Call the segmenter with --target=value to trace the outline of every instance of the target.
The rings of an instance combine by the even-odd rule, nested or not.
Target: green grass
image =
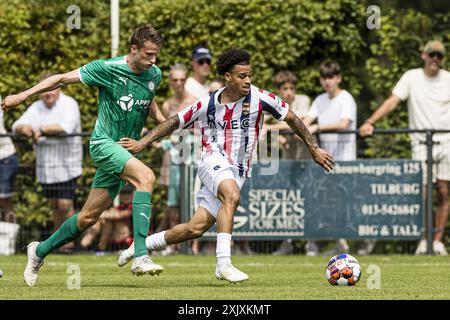
[[[24,284],[22,274],[27,259],[23,254],[18,256],[0,257],[0,267],[5,274],[0,280],[0,301],[6,299],[156,299],[160,300],[171,299],[179,300],[186,299],[235,299],[239,300],[258,299],[388,299],[450,299],[450,257],[382,256],[358,257],[361,264],[363,273],[360,282],[354,287],[340,287],[330,286],[323,275],[328,257],[306,257],[301,255],[278,257],[263,255],[233,257],[234,264],[249,275],[250,279],[246,283],[232,284],[214,278],[215,256],[184,256],[154,257],[155,262],[162,264],[166,269],[161,276],[154,276],[132,277],[128,265],[122,269],[115,265],[116,256],[110,255],[100,257],[87,255],[64,256],[60,255],[49,255],[39,274],[39,278],[35,287],[29,288]],[[79,290],[67,288],[67,281],[71,274],[67,273],[69,264],[79,265],[81,276],[81,286]],[[370,275],[367,270],[370,264],[376,264],[381,270],[381,289],[369,289],[367,285]]]

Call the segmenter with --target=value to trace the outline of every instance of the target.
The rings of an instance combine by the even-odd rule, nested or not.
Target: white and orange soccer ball
[[[360,279],[361,275],[361,268],[359,262],[352,256],[345,253],[342,253],[331,258],[328,263],[326,270],[326,277],[328,281],[331,285],[345,285],[352,286],[356,284]]]

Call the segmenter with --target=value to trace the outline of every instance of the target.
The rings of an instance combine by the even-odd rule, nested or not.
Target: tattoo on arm
[[[161,123],[151,130],[148,134],[144,136],[141,140],[144,144],[147,147],[160,138],[165,136],[168,135],[174,131],[179,128],[180,123],[179,120],[178,115],[175,115],[167,120],[167,121]]]
[[[318,148],[317,144],[312,137],[312,136],[307,128],[301,119],[299,118],[294,114],[292,116],[285,120],[294,133],[301,138],[311,151]]]

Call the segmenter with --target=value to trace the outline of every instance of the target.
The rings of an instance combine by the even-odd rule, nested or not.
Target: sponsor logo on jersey
[[[213,169],[216,171],[222,167],[220,165],[216,165]]]
[[[130,94],[126,96],[122,96],[117,102],[123,111],[128,111],[128,112],[132,111],[134,105],[139,106],[143,106],[144,108],[148,108],[151,103],[151,100],[146,100],[140,99],[134,100],[132,94]]]
[[[229,128],[234,129],[245,129],[249,128],[250,124],[250,119],[246,118],[245,118],[241,120],[235,119],[230,121],[228,120],[214,122],[210,122],[209,125],[210,129],[218,129],[216,128],[218,127],[224,131],[227,126],[229,122]],[[216,122],[217,123],[217,127],[216,124]]]
[[[133,106],[134,100],[132,94],[127,95],[129,96],[122,96],[117,102],[121,108],[125,111],[131,111]]]

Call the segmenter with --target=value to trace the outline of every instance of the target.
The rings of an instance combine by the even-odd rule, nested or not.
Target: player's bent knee
[[[138,184],[139,184],[137,187],[142,190],[146,190],[150,191],[153,190],[153,186],[155,185],[156,179],[155,175],[152,170],[148,169],[139,177]]]
[[[226,194],[224,198],[224,204],[232,207],[236,207],[239,205],[240,201],[240,194],[239,190],[235,190]]]

